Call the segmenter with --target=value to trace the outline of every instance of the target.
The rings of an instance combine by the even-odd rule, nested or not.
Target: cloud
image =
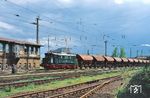
[[[56,0],[59,2],[63,4],[68,4],[66,5],[70,4],[73,4],[74,0]]]
[[[12,25],[4,22],[0,21],[0,28],[10,30],[12,30],[16,27]]]
[[[27,6],[31,5],[35,4],[33,5],[45,4],[46,7],[48,5],[46,4],[53,6],[55,6],[60,8],[64,8],[79,7],[88,7],[92,8],[99,7],[104,7],[112,5],[113,1],[111,0],[18,0],[20,1],[16,0],[7,0],[9,1],[22,6],[27,5]],[[121,0],[122,2],[124,0]],[[118,0],[115,1],[120,1]]]
[[[17,36],[15,35],[13,34],[19,34],[17,33],[21,34],[25,34],[24,33],[23,29],[19,28],[14,25],[12,25],[8,23],[0,21],[0,28],[1,32],[5,32],[6,34],[10,33],[8,34],[12,33],[12,35]]]
[[[150,4],[150,0],[114,0],[114,3],[119,5],[122,4],[130,4],[128,3],[133,4]]]
[[[24,23],[23,20],[31,22],[35,21],[33,17],[37,16],[36,14],[29,10],[31,10],[35,11],[39,13],[40,13],[40,17],[41,19],[39,23],[40,25],[40,31],[39,31],[41,39],[41,44],[45,46],[44,48],[47,50],[47,37],[45,36],[49,35],[51,36],[58,35],[56,36],[59,40],[56,43],[55,41],[50,42],[51,47],[55,48],[63,46],[65,46],[64,40],[60,40],[64,38],[65,35],[70,36],[78,37],[78,41],[73,39],[68,44],[69,47],[74,45],[78,45],[81,44],[81,46],[76,48],[81,49],[83,49],[84,45],[90,47],[89,45],[93,43],[100,44],[101,42],[93,38],[103,35],[100,32],[108,33],[111,32],[113,38],[116,38],[116,43],[118,44],[123,43],[123,41],[120,37],[119,33],[120,35],[123,31],[127,35],[126,40],[129,41],[134,42],[137,37],[142,37],[144,38],[142,39],[136,40],[141,43],[146,43],[144,42],[150,39],[146,39],[144,35],[148,35],[150,34],[146,31],[149,31],[148,23],[149,19],[147,16],[149,16],[149,7],[145,6],[144,4],[149,4],[150,0],[8,0],[21,6],[19,7],[15,6],[12,4],[6,4],[5,7],[1,6],[1,12],[9,12],[13,14],[17,14],[16,13],[20,15],[20,17],[16,17],[13,15],[7,15],[5,13],[1,13],[1,15],[5,15],[6,16],[0,16],[0,20],[6,22],[6,23],[2,28],[0,22],[0,29],[3,28],[7,29],[9,31],[6,31],[2,29],[1,35],[8,37],[16,38],[35,38],[35,26],[28,23]],[[85,36],[89,37],[87,41],[83,42],[79,40],[80,36]],[[79,25],[80,18],[82,18],[82,22],[85,32],[82,32],[82,25]],[[63,21],[61,22],[56,22],[51,20],[45,17],[56,18],[53,20],[59,21]],[[135,32],[137,36],[136,38],[131,37],[131,34],[135,36]],[[131,6],[135,4],[139,5],[143,4],[142,6]],[[29,39],[32,41],[30,42],[35,42],[35,39]],[[147,34],[141,34],[141,32],[145,32]],[[8,23],[12,23],[14,25],[8,24],[6,24]],[[120,38],[121,40],[118,41],[117,38]],[[54,39],[54,36],[49,39]],[[23,8],[31,9],[27,10]],[[1,20],[1,17],[5,18]],[[148,46],[149,44],[147,45],[142,45],[144,46]],[[101,52],[100,48],[98,51]],[[9,34],[11,33],[9,32],[15,32],[13,33]],[[98,25],[93,25],[93,24],[97,24]],[[129,4],[129,6],[125,5]],[[64,35],[64,36],[60,36],[60,35]],[[117,5],[119,5],[119,8],[118,7]],[[14,31],[17,30],[18,28],[18,31]],[[45,6],[40,6],[43,5]],[[65,8],[67,9],[62,9]],[[7,16],[9,17],[4,17]],[[53,29],[56,28],[58,29]]]
[[[7,0],[9,1],[22,6],[27,5],[27,6],[35,4],[34,5],[44,4],[49,6],[51,3],[51,6],[54,6],[62,8],[68,8],[76,6],[87,7],[91,6],[89,7],[93,8],[98,7],[110,7],[114,5],[115,4],[119,5],[128,4],[150,4],[150,0]]]
[[[124,0],[114,0],[115,3],[120,5],[121,4],[125,3],[124,2]]]
[[[38,4],[36,5],[41,4],[45,4],[43,3],[47,4],[51,4],[66,6],[72,6],[75,2],[75,0],[53,0],[55,1],[51,0],[7,0],[9,1],[19,5],[23,5],[34,4]],[[54,5],[52,5],[52,6],[53,6]]]
[[[149,47],[150,47],[150,44],[143,44],[140,46]]]
[[[25,5],[31,3],[37,3],[41,1],[42,0],[7,0],[16,4],[23,5]]]
[[[150,0],[143,0],[143,3],[146,4],[150,4]]]

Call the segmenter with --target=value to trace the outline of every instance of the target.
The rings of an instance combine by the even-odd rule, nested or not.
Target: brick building
[[[28,42],[15,40],[11,39],[4,38],[0,38],[0,66],[2,70],[4,66],[11,66],[13,64],[17,65],[17,67],[25,68],[27,69],[37,67],[39,67],[40,63],[40,49],[41,45]]]

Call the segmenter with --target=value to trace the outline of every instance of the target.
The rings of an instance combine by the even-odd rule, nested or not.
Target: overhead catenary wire
[[[57,20],[51,20],[51,19],[49,19],[50,17],[47,17],[47,16],[46,17],[44,16],[46,19],[43,19],[45,22],[46,20],[54,21],[58,23],[58,21]],[[84,32],[86,32],[85,28],[87,29],[88,27],[85,26],[89,26],[89,24],[85,22],[84,22]],[[66,24],[69,25],[69,23],[65,23],[65,21],[61,21],[62,23],[61,24],[67,25]],[[87,35],[85,34],[80,30],[80,32],[82,33],[81,36]],[[27,9],[29,12],[32,12],[32,11],[30,11],[30,9]],[[33,13],[39,14],[38,13],[34,12]],[[107,20],[107,18],[103,20]],[[20,6],[22,8],[22,6]],[[110,18],[110,20],[112,19]],[[89,33],[88,31],[87,33]],[[23,17],[23,16],[20,16]],[[8,0],[7,0],[8,1]],[[18,5],[17,6],[18,6]],[[26,9],[26,8],[25,8]],[[19,14],[18,14],[19,15]],[[26,18],[25,18],[26,19]],[[22,21],[23,22],[23,21]],[[24,22],[25,22],[25,21]],[[105,22],[105,21],[104,21]],[[72,23],[73,23],[73,22]],[[68,32],[69,33],[69,32]],[[83,39],[83,38],[82,38]],[[79,41],[80,41],[80,40]]]

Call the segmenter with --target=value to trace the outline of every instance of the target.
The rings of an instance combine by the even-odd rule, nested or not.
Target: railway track
[[[22,71],[18,69],[17,72],[16,76],[17,74],[18,76],[21,75],[26,74],[30,74],[43,73],[57,72],[59,72],[57,71],[61,72],[68,71],[72,71],[68,69],[63,70],[65,69],[50,70],[39,69],[37,70],[33,69],[29,70],[22,70]],[[0,76],[0,77],[3,76],[7,76],[5,77],[12,75],[11,70],[12,69],[6,69],[4,72],[0,72],[1,73]]]
[[[39,85],[52,82],[52,81],[61,80],[72,78],[76,78],[81,76],[96,75],[104,73],[105,72],[98,72],[100,73],[97,72],[95,73],[91,73],[81,74],[77,73],[79,74],[74,74],[64,75],[57,78],[49,79],[43,79],[28,81],[22,82],[18,82],[4,83],[0,83],[0,89],[4,89],[6,88],[9,89],[7,88],[11,89],[13,87],[18,88],[16,87],[21,87],[26,86],[32,84]],[[107,72],[111,72],[109,71],[104,71]]]
[[[0,85],[0,89],[4,89],[7,88],[11,89],[11,87],[15,87],[16,88],[30,85],[31,84],[39,85],[52,82],[52,81],[61,80],[67,79],[70,78],[75,78],[80,76],[65,76],[63,77],[56,78],[50,79],[44,79],[29,81],[24,82],[20,82],[6,83],[1,83]]]
[[[110,70],[111,69],[107,70],[103,69],[105,70],[98,69],[100,70],[96,70],[82,71],[78,71],[68,72],[64,72],[60,73],[62,72],[58,73],[60,72],[56,73],[58,72],[52,73],[41,73],[37,74],[27,75],[23,76],[25,75],[21,75],[17,76],[19,75],[15,76],[13,74],[11,78],[11,76],[0,76],[0,84],[5,83],[9,83],[22,81],[30,79],[32,80],[34,79],[32,78],[37,79],[45,77],[59,77],[66,76],[71,75],[69,76],[80,75],[94,75],[98,73],[107,72],[116,71],[120,71],[118,70],[112,70],[114,69]]]
[[[92,97],[99,92],[98,91],[102,91],[102,89],[105,87],[106,88],[107,87],[107,92],[110,87],[110,84],[117,81],[117,84],[120,83],[118,82],[119,80],[122,80],[118,78],[118,79],[109,80],[109,81],[107,81],[101,84],[102,84],[90,90],[91,90],[86,93],[84,95],[80,96],[80,98],[95,98],[95,97]],[[122,83],[118,85],[121,85]],[[108,86],[108,87],[107,86]],[[101,92],[102,93],[102,92]],[[104,92],[103,93],[104,93]],[[106,92],[105,93],[106,93]],[[97,98],[97,97],[96,98]]]
[[[4,76],[0,76],[0,83],[5,83],[10,82],[8,83],[16,81],[25,80],[31,78],[37,78],[50,76],[53,77],[58,77],[70,74],[70,75],[77,74],[81,74],[92,73],[96,72],[95,73],[103,70],[90,70],[88,71],[75,71],[63,72],[59,72],[45,73],[39,73],[33,74],[19,75],[14,75]]]
[[[12,96],[6,98],[78,98],[92,89],[97,88],[95,87],[99,87],[99,85],[104,85],[104,83],[106,83],[116,81],[122,78],[120,77],[122,76],[113,76],[115,77],[111,77],[97,80],[87,82],[79,84],[69,86],[56,89],[52,90],[39,91],[35,92],[31,92],[19,94]]]

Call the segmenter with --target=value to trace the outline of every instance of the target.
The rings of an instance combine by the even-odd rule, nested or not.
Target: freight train
[[[110,68],[115,67],[113,68],[118,67],[123,67],[140,66],[146,66],[150,65],[150,61],[148,60],[144,60],[132,58],[124,58],[114,57],[106,56],[96,55],[76,54],[60,53],[48,52],[50,53],[45,53],[45,57],[43,58],[41,66],[45,68],[46,69],[71,69],[82,68],[80,69],[85,68],[98,68],[102,67],[100,68],[106,67]]]

